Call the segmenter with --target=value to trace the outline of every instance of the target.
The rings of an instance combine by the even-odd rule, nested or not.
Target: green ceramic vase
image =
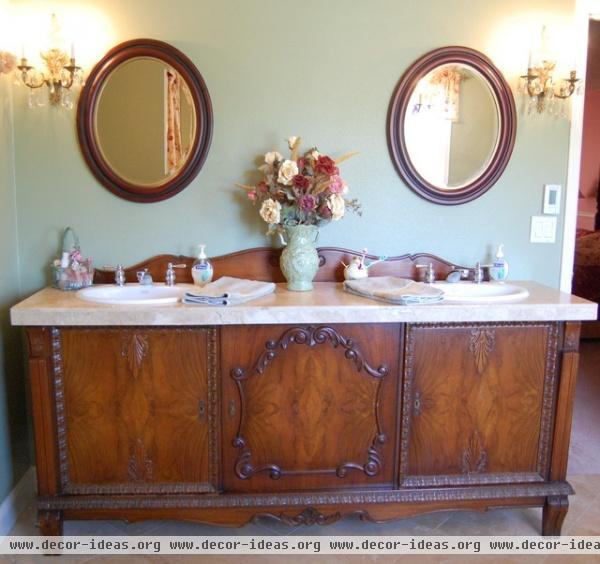
[[[285,227],[285,241],[286,245],[282,252],[280,260],[280,267],[287,281],[288,289],[294,291],[309,291],[313,289],[313,281],[319,266],[319,258],[315,246],[318,235],[318,228],[313,225],[298,225]]]

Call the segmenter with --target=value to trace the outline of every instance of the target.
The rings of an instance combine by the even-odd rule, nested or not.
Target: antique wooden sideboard
[[[292,525],[329,524],[351,513],[378,522],[430,511],[521,506],[543,506],[542,534],[559,534],[572,490],[566,478],[573,395],[578,361],[579,319],[595,318],[595,304],[531,283],[527,299],[499,304],[444,303],[418,306],[392,306],[343,293],[340,262],[355,253],[339,249],[320,249],[321,266],[313,293],[293,293],[280,286],[274,295],[236,307],[98,305],[82,301],[74,294],[45,289],[11,309],[13,323],[27,327],[37,466],[39,523],[44,534],[61,534],[64,519],[183,519],[238,527],[264,515]],[[215,273],[282,282],[275,250],[257,249],[213,259]],[[374,273],[417,277],[416,262],[429,261],[443,277],[453,265],[430,255],[400,256],[374,267]],[[129,282],[143,265],[160,281],[168,262],[192,262],[191,258],[164,255],[127,269]],[[97,272],[97,282],[111,282],[110,273]],[[182,282],[190,281],[188,268],[179,276]]]

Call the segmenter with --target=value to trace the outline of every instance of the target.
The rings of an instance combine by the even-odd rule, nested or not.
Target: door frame
[[[571,290],[574,262],[576,228],[582,145],[584,96],[572,96],[571,101],[571,122],[569,144],[567,178],[561,259],[560,280],[560,290],[570,294]],[[589,24],[590,19],[600,19],[600,0],[577,0],[576,5],[574,22],[575,52],[577,74],[585,83],[587,60]]]

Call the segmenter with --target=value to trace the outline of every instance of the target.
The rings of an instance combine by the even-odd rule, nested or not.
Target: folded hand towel
[[[183,303],[194,304],[223,305],[234,305],[265,296],[275,291],[275,283],[270,283],[224,276],[215,281],[208,284],[196,291],[184,293]]]
[[[443,291],[426,284],[407,279],[390,276],[382,276],[355,280],[348,280],[344,282],[344,289],[349,292],[364,297],[385,301],[396,304],[408,305],[437,302],[443,300]]]

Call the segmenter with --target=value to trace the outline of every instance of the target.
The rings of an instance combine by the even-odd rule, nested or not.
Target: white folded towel
[[[344,290],[363,297],[389,302],[394,304],[409,305],[437,302],[443,300],[444,292],[427,284],[407,279],[390,276],[383,276],[354,280],[346,280],[344,283]]]
[[[234,305],[262,297],[275,291],[275,283],[257,281],[224,276],[215,281],[208,284],[196,291],[184,293],[183,302],[189,304],[230,305]]]

